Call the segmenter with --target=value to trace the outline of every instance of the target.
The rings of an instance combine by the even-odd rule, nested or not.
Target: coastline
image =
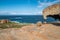
[[[43,24],[41,22],[38,22],[37,24],[31,24],[31,25],[24,25],[25,26],[19,27],[19,28],[6,28],[6,29],[2,29],[0,30],[0,40],[15,40],[16,39],[16,40],[25,40],[26,39],[26,40],[38,40],[39,39],[39,40],[60,40],[60,26],[57,26],[52,24],[47,24],[47,23]],[[39,24],[37,25],[37,24]],[[2,37],[3,36],[3,37]]]

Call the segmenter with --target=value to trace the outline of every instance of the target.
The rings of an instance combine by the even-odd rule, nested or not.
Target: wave
[[[22,17],[16,17],[14,18],[9,18],[12,19],[22,19]]]
[[[12,21],[10,22],[21,23],[18,21]]]

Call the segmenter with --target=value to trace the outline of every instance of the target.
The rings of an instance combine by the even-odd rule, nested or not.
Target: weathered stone
[[[52,16],[53,15],[57,15],[57,13],[59,18],[60,12],[60,4],[55,4],[50,6],[49,6],[43,10],[43,14],[44,20],[46,20],[48,15]],[[57,18],[55,17],[53,16],[53,18]]]
[[[42,21],[41,23],[40,21],[35,24],[39,27],[42,25]]]
[[[51,24],[42,24],[42,25],[39,30],[38,27],[36,25],[32,25],[24,26],[21,28],[14,28],[2,29],[0,31],[0,40],[60,40],[60,26],[56,26]]]
[[[4,24],[2,23],[8,23],[10,21],[8,20],[0,20],[0,23]]]

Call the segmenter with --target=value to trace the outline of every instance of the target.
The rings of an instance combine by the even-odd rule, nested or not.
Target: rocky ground
[[[0,40],[60,40],[60,26],[58,26],[51,24],[43,24],[39,25],[35,24],[31,24],[31,25],[24,26],[20,28],[13,28],[1,29],[0,32]]]

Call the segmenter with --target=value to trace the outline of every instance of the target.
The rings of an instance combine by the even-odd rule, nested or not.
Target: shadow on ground
[[[48,24],[52,24],[56,26],[60,26],[60,23],[54,22],[52,23],[46,23]]]

